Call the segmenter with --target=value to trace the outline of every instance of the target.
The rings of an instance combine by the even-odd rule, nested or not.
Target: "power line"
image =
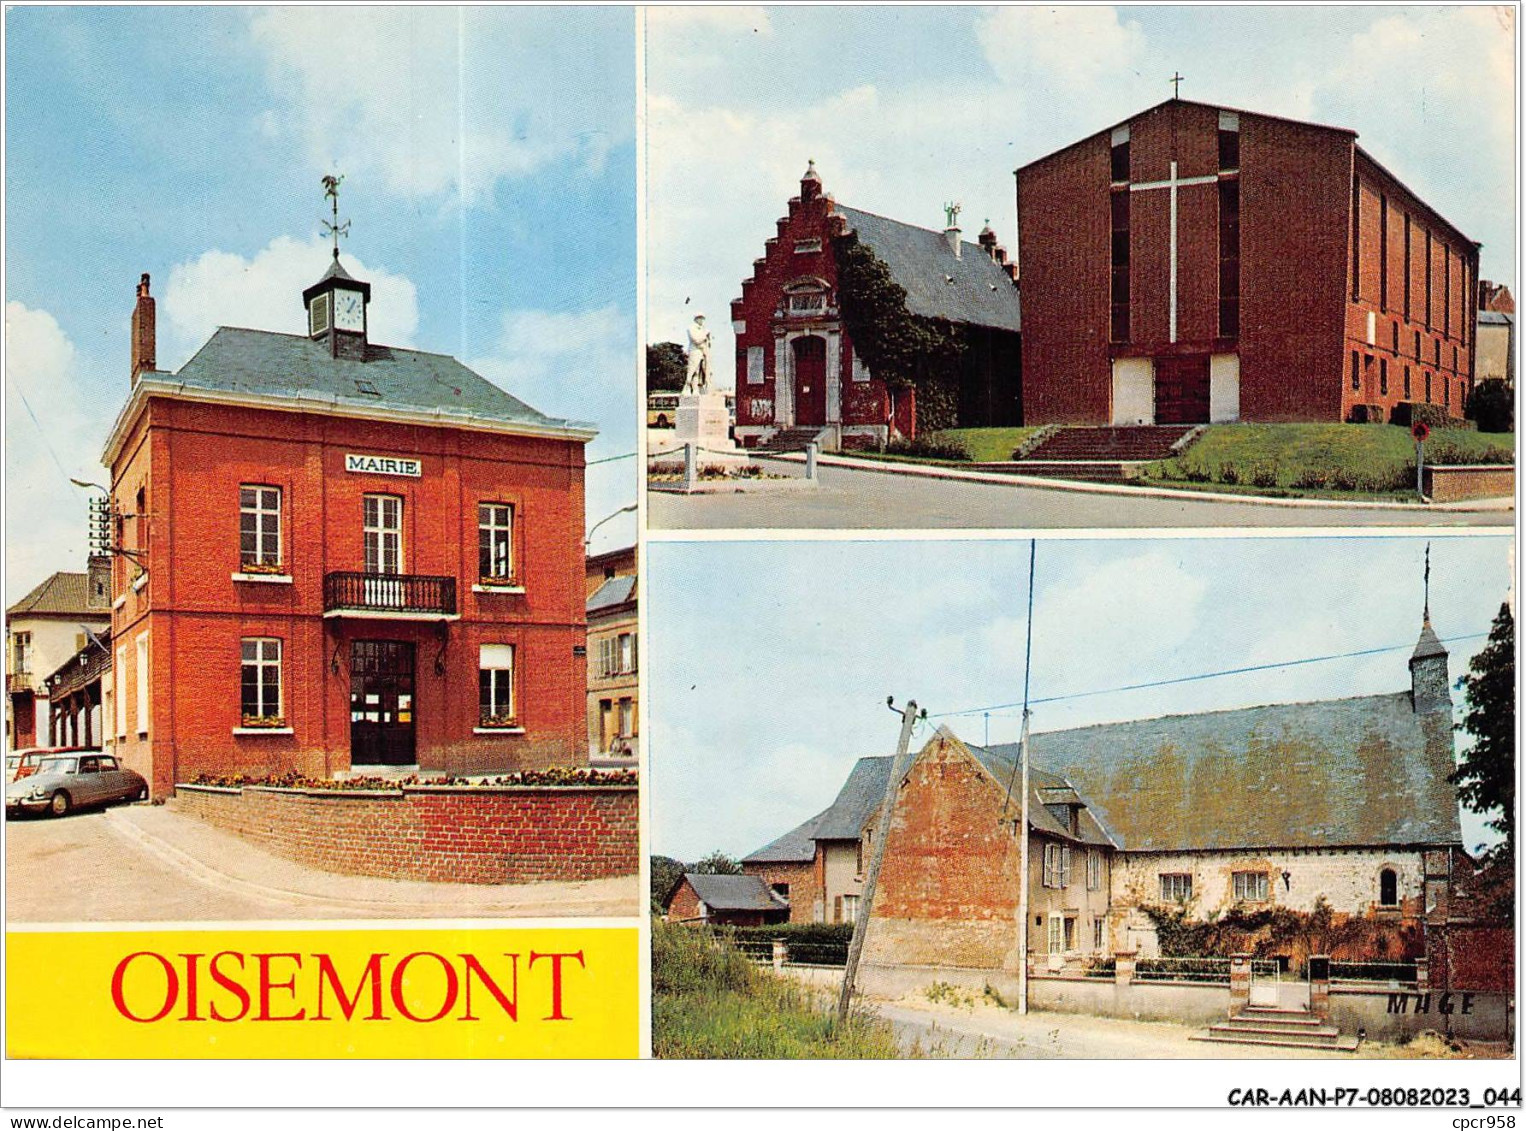
[[[1299,666],[1335,660],[1369,656],[1411,648],[1409,643],[1336,654],[1227,669],[1211,672],[1094,690],[1076,692],[1031,700],[1033,705],[1053,703],[1144,689],[1188,683],[1226,676]],[[944,718],[1004,711],[1023,707],[1022,701],[939,713],[931,717]],[[1449,643],[1486,637],[1487,631],[1443,637],[1444,643]]]
[[[628,458],[632,458],[639,453],[633,451],[619,455],[604,457],[598,459],[585,462],[585,467],[614,461]]]
[[[77,494],[79,489],[66,471],[53,448],[46,431],[41,425],[24,393],[18,385],[12,385],[20,398],[27,413],[37,430],[44,447],[61,475],[74,489]]]

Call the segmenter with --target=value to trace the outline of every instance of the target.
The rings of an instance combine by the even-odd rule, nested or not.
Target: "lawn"
[[[970,453],[970,460],[977,462],[993,462],[1010,460],[1014,451],[1038,431],[1039,427],[991,427],[978,428],[950,429],[927,434],[926,438],[933,441],[949,440],[958,443]]]
[[[843,1029],[834,1035],[832,1005],[817,991],[781,979],[755,965],[710,930],[654,920],[652,934],[652,1045],[654,1057],[667,1058],[787,1059],[886,1059],[900,1056],[890,1024],[855,1009]]]
[[[1415,485],[1414,442],[1406,429],[1388,425],[1315,424],[1233,424],[1210,426],[1182,457],[1146,466],[1143,478],[1154,483],[1210,484],[1267,489],[1289,489],[1302,493],[1356,493],[1383,495],[1413,492]],[[1427,463],[1514,463],[1514,434],[1482,433],[1464,430],[1436,430],[1426,443],[1425,455]]]

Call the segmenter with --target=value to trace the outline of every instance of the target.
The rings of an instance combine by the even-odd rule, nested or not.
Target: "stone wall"
[[[237,789],[179,784],[170,804],[174,809],[229,831],[287,859],[330,872],[395,879],[493,884],[585,880],[635,874],[639,867],[636,786],[520,787],[404,787],[396,791],[304,790],[254,786]]]
[[[1506,465],[1427,465],[1424,470],[1425,495],[1435,502],[1448,502],[1484,498],[1509,497],[1514,494],[1514,467]]]

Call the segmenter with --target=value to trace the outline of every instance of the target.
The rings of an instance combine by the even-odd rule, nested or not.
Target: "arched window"
[[[1379,902],[1381,906],[1389,907],[1398,906],[1398,883],[1397,874],[1394,869],[1386,867],[1379,872]]]

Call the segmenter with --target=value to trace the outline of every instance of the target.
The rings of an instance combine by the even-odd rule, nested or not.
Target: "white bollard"
[[[819,444],[817,440],[810,440],[806,446],[806,480],[813,480],[817,479],[817,459]]]

